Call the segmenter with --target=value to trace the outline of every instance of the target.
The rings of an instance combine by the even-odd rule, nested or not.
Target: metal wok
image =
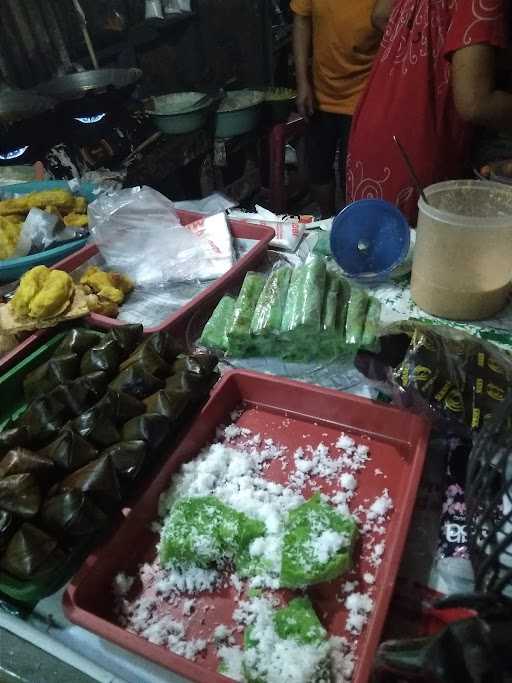
[[[36,86],[35,91],[43,95],[49,96],[61,101],[67,101],[81,98],[90,95],[100,95],[108,93],[115,93],[126,96],[130,95],[142,75],[142,70],[134,68],[129,69],[103,69],[80,72],[56,78]]]
[[[52,99],[31,92],[19,91],[5,91],[0,94],[0,125],[8,125],[36,117],[49,112],[55,107],[55,103]]]

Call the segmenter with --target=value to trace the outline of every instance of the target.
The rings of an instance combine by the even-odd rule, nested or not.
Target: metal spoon
[[[423,189],[422,188],[417,175],[415,171],[408,155],[400,142],[397,137],[393,134],[393,139],[396,144],[405,163],[409,171],[418,191],[424,201],[428,206],[429,202]]]

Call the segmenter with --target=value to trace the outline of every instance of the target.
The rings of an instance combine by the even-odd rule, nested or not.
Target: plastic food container
[[[39,253],[19,258],[0,260],[0,282],[9,282],[19,279],[27,270],[40,265],[50,266],[83,247],[87,241],[87,237],[73,242],[67,243]],[[34,192],[62,189],[69,189],[68,181],[34,181],[25,183],[2,186],[0,194],[14,193],[22,195]],[[90,183],[85,183],[80,186],[80,191],[89,203],[96,199],[95,186]]]
[[[241,283],[249,270],[256,268],[265,256],[270,242],[274,236],[274,231],[267,227],[236,220],[228,220],[233,237],[240,240],[252,240],[257,243],[236,262],[233,268],[195,297],[178,311],[170,315],[158,326],[145,328],[146,335],[172,327],[176,334],[184,339],[189,321],[196,311],[211,302],[215,305],[224,294]],[[34,348],[41,339],[47,338],[51,331],[41,330],[31,335],[12,351],[0,358],[0,372],[4,372],[18,362]],[[89,245],[53,266],[70,273],[96,255],[99,251],[95,245]],[[105,329],[125,324],[127,322],[92,313],[85,320],[94,327]],[[185,211],[177,211],[184,225],[203,218],[201,214]]]
[[[257,91],[233,91],[227,95],[233,98],[235,104],[237,96],[240,102],[240,105],[233,104],[233,109],[223,111],[221,106],[221,110],[217,111],[216,116],[215,138],[229,138],[245,134],[254,130],[259,124],[262,111],[262,105],[264,98],[264,94]],[[250,104],[244,105],[243,103],[244,97]]]
[[[512,188],[497,183],[468,180],[459,180],[435,184],[424,190],[429,202],[428,206],[420,197],[417,236],[412,272],[411,293],[413,299],[418,306],[432,315],[453,320],[476,320],[491,317],[505,305],[509,293],[512,274]]]
[[[190,93],[180,93],[153,98],[153,102],[155,109],[148,111],[155,124],[163,133],[171,135],[190,133],[199,129],[205,125],[212,102],[210,98],[197,108],[193,103],[204,97],[204,93]]]
[[[356,666],[352,683],[365,683],[368,679],[393,590],[411,516],[428,443],[429,427],[426,420],[397,409],[339,392],[256,373],[229,372],[216,386],[208,402],[191,426],[186,436],[170,455],[158,476],[109,542],[88,558],[82,569],[72,581],[64,597],[64,609],[69,619],[100,636],[198,683],[222,683],[228,680],[217,672],[217,660],[213,647],[194,663],[123,629],[115,620],[112,581],[119,571],[135,574],[139,563],[151,562],[155,555],[156,537],[149,525],[157,518],[159,496],[169,485],[174,475],[183,463],[192,459],[215,437],[217,426],[231,423],[231,412],[242,407],[243,412],[237,424],[287,447],[291,457],[297,446],[305,446],[305,434],[309,443],[329,442],[342,431],[358,438],[370,438],[371,464],[359,478],[358,495],[362,503],[387,487],[394,500],[394,512],[387,527],[385,554],[376,576],[373,612],[366,627],[357,639]],[[196,638],[203,628],[201,620],[203,613],[208,626],[231,622],[235,599],[235,589],[224,589],[220,592],[204,593],[196,611],[197,619],[186,632],[190,638]],[[336,583],[326,583],[312,591],[313,601],[330,633],[342,630],[346,613],[345,608],[335,600]],[[287,476],[277,462],[275,470],[269,469],[267,479],[283,482]],[[359,572],[370,571],[363,560],[356,560]],[[384,480],[375,475],[374,468],[379,468],[388,477]]]

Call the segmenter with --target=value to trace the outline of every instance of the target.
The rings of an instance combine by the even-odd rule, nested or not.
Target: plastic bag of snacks
[[[411,320],[392,325],[383,331],[380,339],[381,349],[379,354],[361,350],[356,359],[356,366],[369,379],[378,384],[381,389],[392,396],[397,403],[449,424],[463,434],[470,434],[479,430],[505,398],[508,390],[512,387],[512,359],[497,347],[464,332],[443,326],[427,325]]]

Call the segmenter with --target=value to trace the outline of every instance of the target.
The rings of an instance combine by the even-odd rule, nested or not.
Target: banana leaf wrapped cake
[[[218,376],[216,372],[217,358],[208,351],[185,355],[180,343],[167,331],[143,339],[143,328],[139,324],[115,327],[107,333],[85,328],[70,330],[50,358],[25,376],[22,389],[28,405],[18,418],[9,421],[0,433],[0,581],[32,582],[53,574],[110,527],[124,497],[132,492],[142,474],[152,463],[169,437],[175,436],[185,418],[206,399]]]
[[[323,257],[313,253],[304,263],[292,268],[286,264],[273,269],[268,276],[258,273],[247,273],[237,298],[224,296],[217,305],[206,324],[198,341],[198,346],[223,352],[229,357],[277,357],[287,361],[302,362],[330,361],[357,347],[373,348],[376,342],[381,311],[380,304],[360,288],[352,288],[336,268]]]

